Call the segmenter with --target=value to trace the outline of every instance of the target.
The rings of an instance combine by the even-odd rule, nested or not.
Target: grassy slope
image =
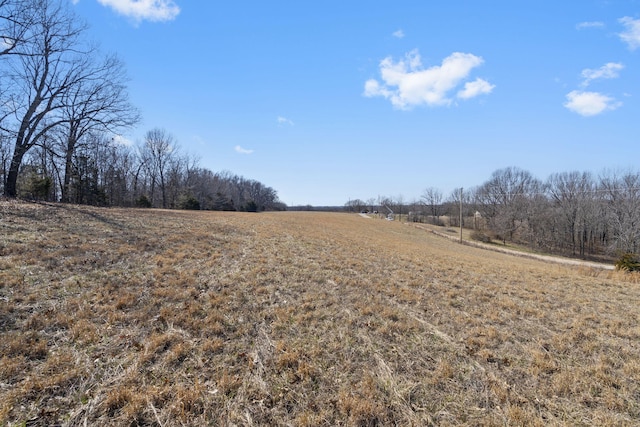
[[[254,214],[104,209],[1,202],[0,213],[0,425],[29,422],[35,425],[182,425],[630,425],[640,423],[640,287],[635,276],[549,264],[463,246],[415,228],[392,222],[364,219],[357,215],[295,212]]]

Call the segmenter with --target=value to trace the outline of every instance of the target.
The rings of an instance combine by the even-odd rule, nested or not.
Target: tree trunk
[[[64,180],[62,188],[62,202],[67,203],[71,202],[71,178],[73,174],[73,155],[75,151],[76,140],[73,135],[69,135],[67,141],[67,145],[65,155],[65,165]],[[69,133],[73,133],[73,129],[72,131]]]
[[[166,192],[166,185],[164,177],[164,174],[162,169],[160,169],[160,182],[161,188],[162,204],[162,208],[166,210],[167,206],[166,199],[167,201]]]
[[[14,153],[10,165],[6,183],[4,193],[6,197],[15,198],[17,195],[17,180],[20,167],[24,156],[27,150],[21,146],[17,146],[14,151]]]

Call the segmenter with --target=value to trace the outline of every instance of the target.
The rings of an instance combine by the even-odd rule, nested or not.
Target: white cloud
[[[443,60],[440,66],[435,66],[425,69],[422,65],[420,55],[416,49],[405,55],[404,59],[396,62],[390,57],[385,58],[379,64],[382,83],[372,78],[365,83],[364,96],[369,97],[381,96],[390,100],[394,107],[400,109],[406,109],[425,104],[431,106],[449,105],[452,101],[450,93],[467,78],[472,69],[484,63],[483,58],[467,53],[454,52]],[[480,78],[473,82],[465,84],[465,88],[457,93],[457,97],[464,99],[468,99],[481,94],[490,93],[494,86]]]
[[[286,125],[292,126],[294,125],[293,121],[287,118],[282,116],[278,116],[277,119],[278,124],[279,126]]]
[[[566,95],[567,101],[564,105],[566,108],[576,113],[586,117],[598,115],[608,110],[615,110],[623,104],[612,98],[597,92],[573,91]]]
[[[620,63],[612,63],[610,62],[601,67],[597,69],[587,69],[583,70],[581,74],[584,79],[583,86],[589,85],[593,80],[602,79],[609,79],[618,78],[619,74],[618,72],[624,68],[624,65]]]
[[[117,12],[123,15],[134,19],[137,21],[147,20],[152,21],[169,21],[175,19],[180,12],[180,8],[171,0],[98,0],[98,2],[104,6],[108,6]]]
[[[392,36],[396,38],[401,39],[405,37],[405,35],[402,29],[398,29],[398,30],[392,33]]]
[[[634,19],[630,17],[624,17],[619,19],[619,22],[626,28],[624,32],[618,34],[621,40],[626,43],[631,50],[635,50],[636,48],[640,47],[640,19]]]
[[[15,44],[15,40],[5,37],[0,37],[0,50],[8,50],[12,48]]]
[[[251,149],[246,149],[242,147],[239,145],[238,145],[234,147],[235,151],[241,154],[251,154],[255,151]]]
[[[130,147],[133,146],[133,142],[130,140],[121,135],[114,135],[112,138],[115,143],[119,145]]]
[[[472,82],[465,82],[464,89],[458,92],[457,97],[463,99],[469,99],[478,96],[482,94],[487,94],[491,93],[495,86],[483,79],[479,78]]]
[[[593,21],[589,22],[582,22],[577,24],[576,27],[578,30],[595,28],[598,29],[606,27],[604,26],[606,25],[602,22],[596,21]]]

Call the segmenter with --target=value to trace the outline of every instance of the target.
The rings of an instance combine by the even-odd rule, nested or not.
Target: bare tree
[[[197,181],[197,164],[198,160],[196,157],[178,152],[171,158],[167,168],[166,178],[168,199],[167,203],[169,208],[179,208],[185,204],[189,199],[193,199],[197,200],[201,210],[205,203],[194,195]]]
[[[141,152],[141,158],[150,181],[151,191],[151,201],[153,206],[156,186],[160,186],[160,190],[163,208],[167,208],[167,174],[171,163],[177,154],[177,148],[175,140],[168,132],[163,129],[156,128],[146,132]]]
[[[215,180],[215,174],[210,170],[198,167],[195,163],[188,167],[188,175],[187,179],[189,190],[193,196],[199,202],[201,209],[209,210],[213,210],[214,208],[213,202],[215,193],[213,190],[213,183]]]
[[[441,214],[443,196],[441,191],[433,187],[427,187],[423,192],[421,198],[423,202],[429,209],[430,215],[432,219],[433,224],[439,224],[439,217]]]
[[[274,204],[278,202],[277,194],[275,190],[255,180],[247,180],[245,183],[248,197],[244,205],[247,211],[262,211],[274,208]]]
[[[542,245],[545,239],[543,231],[545,226],[547,225],[546,218],[549,204],[546,192],[546,185],[539,180],[531,176],[531,178],[522,189],[523,193],[517,200],[514,216],[518,222],[518,227],[520,234],[517,238],[527,243],[532,247],[538,247]],[[513,235],[509,237],[513,238]]]
[[[562,246],[564,241],[570,245],[571,252],[575,255],[578,250],[581,256],[585,256],[585,242],[588,237],[587,222],[589,215],[589,209],[595,197],[595,183],[590,173],[574,171],[570,172],[552,174],[547,181],[548,192],[555,208],[559,229],[557,234],[562,237],[557,243]]]
[[[541,189],[539,183],[529,172],[513,167],[495,171],[489,180],[479,187],[476,193],[476,197],[483,210],[482,214],[487,218],[491,226],[502,238],[505,243],[507,238],[512,240],[515,234],[521,226],[526,225],[525,219],[526,205],[530,196]]]
[[[107,204],[111,206],[133,206],[134,195],[133,188],[133,180],[136,164],[135,155],[129,147],[111,139],[107,144],[103,144],[100,165],[101,182],[103,186],[106,197]]]
[[[4,189],[6,183],[9,165],[11,157],[10,142],[10,138],[5,132],[0,132],[0,169],[1,179],[0,183]]]
[[[621,175],[614,172],[604,174],[601,178],[600,186],[607,208],[607,221],[611,226],[614,239],[613,248],[621,251],[637,253],[640,249],[640,173],[634,172],[626,172]]]
[[[474,197],[474,190],[470,191],[457,188],[452,190],[446,200],[446,211],[449,216],[449,225],[454,226],[460,226],[460,210],[462,204],[462,209],[463,227],[464,225],[464,217],[468,215],[471,203]]]
[[[21,48],[22,54],[12,59],[9,76],[11,90],[3,94],[2,112],[0,118],[0,130],[11,134],[14,139],[14,148],[5,186],[5,196],[16,197],[16,184],[21,163],[26,153],[49,131],[64,122],[63,116],[55,114],[64,106],[64,96],[74,85],[87,78],[89,56],[92,50],[83,48],[80,39],[86,28],[79,24],[65,2],[40,0],[35,2],[31,25],[27,32],[26,41]]]
[[[38,9],[41,0],[0,0],[0,56],[26,54],[21,49],[23,45],[27,42],[29,37],[35,36],[30,30],[33,23],[34,15],[33,11]]]
[[[74,167],[73,160],[78,144],[82,143],[84,137],[99,132],[113,135],[138,123],[140,119],[139,113],[129,102],[125,84],[126,80],[123,63],[116,56],[108,56],[100,63],[90,67],[86,72],[84,78],[80,79],[63,94],[62,107],[60,111],[60,116],[63,121],[59,133],[62,139],[65,162],[64,183],[62,189],[62,202],[70,202],[69,188]]]

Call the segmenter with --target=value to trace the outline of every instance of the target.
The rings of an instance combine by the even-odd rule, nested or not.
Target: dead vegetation
[[[294,212],[253,214],[110,209],[1,202],[0,213],[0,425],[298,425],[302,426],[453,425],[583,425],[620,426],[640,423],[640,288],[637,275],[551,264],[463,246],[418,229],[393,222],[364,220],[358,215]]]

